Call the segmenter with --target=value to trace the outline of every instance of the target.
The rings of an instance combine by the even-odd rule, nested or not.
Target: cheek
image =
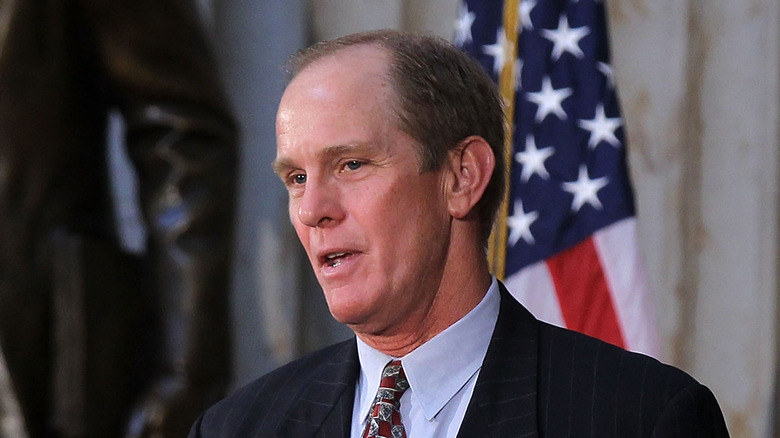
[[[296,222],[298,209],[297,205],[295,201],[292,197],[289,197],[288,202],[288,212],[289,218],[291,222],[294,226],[296,226]]]
[[[379,218],[376,223],[382,227],[376,230],[382,237],[388,247],[393,249],[394,253],[401,253],[398,262],[403,264],[405,257],[421,257],[437,250],[431,246],[431,242],[440,242],[444,240],[442,234],[447,227],[446,206],[442,205],[441,200],[435,196],[425,196],[420,193],[407,192],[406,194],[401,193],[391,201],[382,204],[382,208],[374,217]]]

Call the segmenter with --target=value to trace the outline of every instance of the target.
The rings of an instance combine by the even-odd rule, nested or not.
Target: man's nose
[[[297,212],[299,221],[303,224],[310,227],[327,227],[339,222],[344,216],[344,210],[337,190],[329,185],[309,180],[299,203]]]

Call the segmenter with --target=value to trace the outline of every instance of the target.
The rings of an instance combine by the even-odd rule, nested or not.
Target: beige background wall
[[[632,2],[610,1],[615,67],[629,132],[632,169],[638,198],[638,218],[653,289],[659,304],[659,318],[665,347],[664,358],[688,370],[713,389],[721,402],[733,437],[773,436],[769,430],[776,364],[778,181],[778,113],[780,76],[778,71],[780,7],[777,1],[691,0],[653,0]]]

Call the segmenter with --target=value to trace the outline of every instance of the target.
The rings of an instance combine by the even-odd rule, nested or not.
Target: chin
[[[363,306],[356,306],[353,302],[350,306],[343,303],[332,303],[328,300],[328,307],[333,318],[340,323],[350,326],[360,325],[366,322],[369,318],[370,312],[367,312]]]
[[[332,306],[329,306],[330,312],[334,319],[340,323],[348,325],[354,325],[359,323],[364,320],[364,316],[359,312],[351,311]]]

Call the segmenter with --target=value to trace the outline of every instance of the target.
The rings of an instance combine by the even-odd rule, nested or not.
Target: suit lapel
[[[349,436],[354,398],[354,389],[359,370],[359,364],[355,340],[345,343],[344,347],[333,355],[330,361],[323,363],[316,372],[313,379],[305,385],[278,428],[275,436],[295,438],[319,437],[326,438],[343,438]]]
[[[468,408],[458,436],[463,438],[470,437],[537,436],[537,353],[538,349],[537,320],[511,296],[500,282],[501,302],[497,323]]]

